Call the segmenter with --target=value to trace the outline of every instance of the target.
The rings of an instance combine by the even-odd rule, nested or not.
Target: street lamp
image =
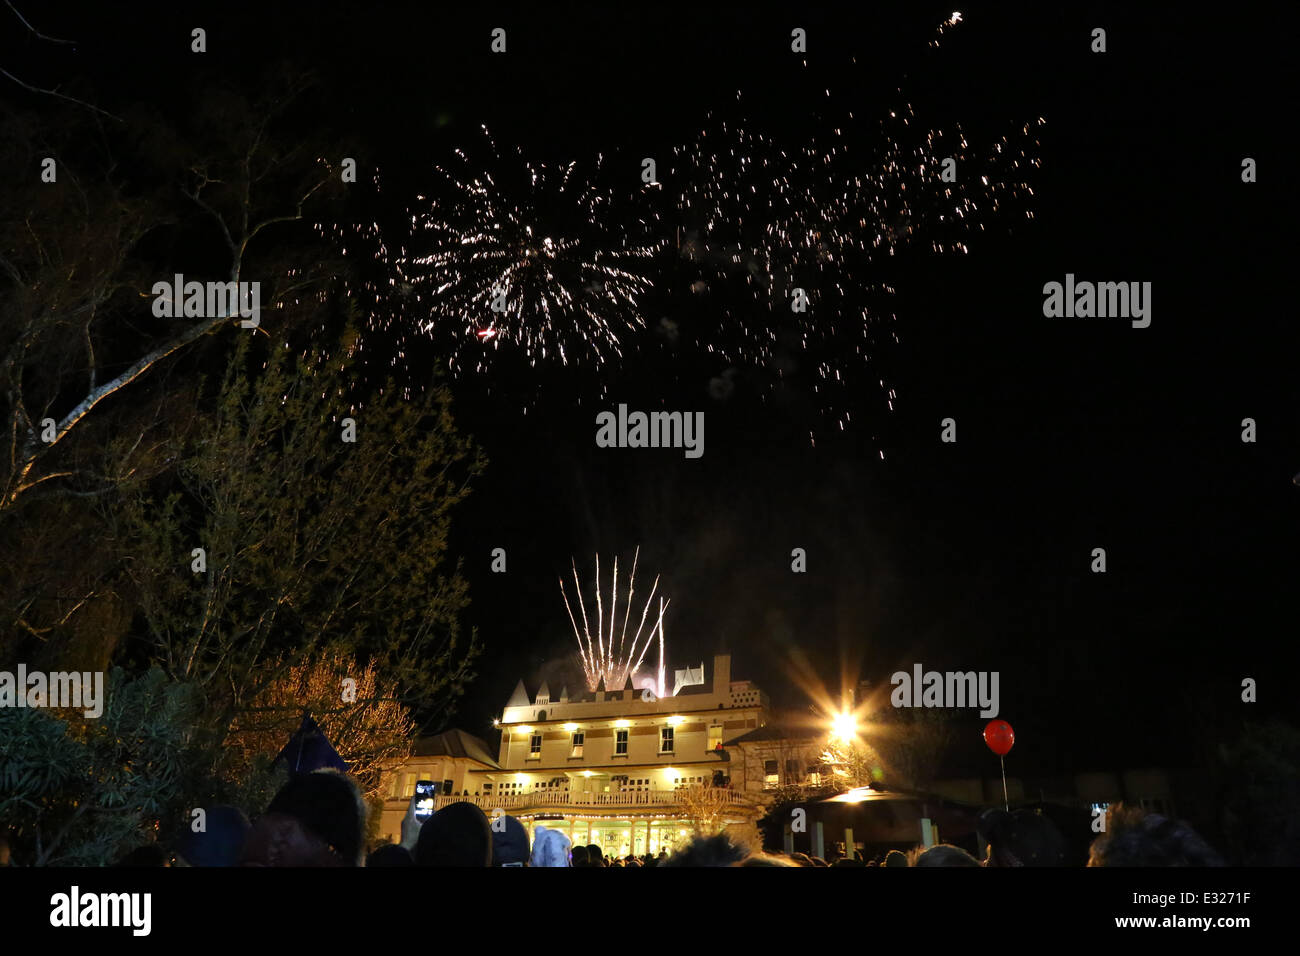
[[[854,713],[842,712],[833,716],[831,730],[832,738],[846,742],[851,741],[857,736],[858,726]]]

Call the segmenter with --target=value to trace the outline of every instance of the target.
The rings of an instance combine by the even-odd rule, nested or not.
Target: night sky
[[[1282,142],[1292,109],[1278,102],[1295,14],[1081,6],[1068,12],[961,5],[964,23],[928,46],[951,6],[864,13],[865,6],[635,5],[598,11],[567,4],[449,13],[438,3],[388,13],[378,4],[192,4],[184,11],[41,3],[40,28],[81,41],[74,51],[5,41],[35,84],[84,79],[104,102],[180,110],[208,75],[257,74],[279,60],[315,68],[331,93],[318,127],[337,135],[339,153],[385,176],[385,207],[346,215],[394,216],[480,124],[541,162],[605,159],[635,178],[641,156],[662,156],[694,137],[712,110],[798,144],[845,106],[868,128],[901,100],[933,127],[959,122],[973,140],[1043,116],[1032,219],[991,215],[965,255],[932,255],[919,243],[885,264],[899,341],[876,357],[898,398],[884,413],[872,372],[858,372],[848,429],[830,428],[798,367],[777,390],[758,369],[735,369],[729,396],[710,389],[728,365],[653,332],[660,319],[700,320],[680,266],[644,303],[647,326],[621,362],[598,369],[502,361],[495,374],[454,381],[457,419],[483,447],[491,464],[456,523],[454,543],[472,587],[469,614],[487,652],[454,724],[485,737],[516,681],[575,646],[556,580],[571,560],[641,551],[642,573],[662,573],[670,668],[730,652],[733,678],[752,678],[785,708],[810,704],[788,677],[793,652],[806,654],[829,689],[860,677],[882,683],[897,669],[999,670],[1003,716],[1017,728],[1017,757],[1046,771],[1179,764],[1193,760],[1190,716],[1237,718],[1242,677],[1260,679],[1260,714],[1280,705],[1297,622],[1300,442],[1291,286],[1295,183]],[[706,412],[705,455],[697,461],[671,450],[597,449],[594,415],[614,406]],[[1097,281],[1151,281],[1153,324],[1044,318],[1041,287],[1068,274]],[[809,31],[807,64],[788,47],[794,26]],[[189,54],[190,27],[208,29],[208,54]],[[492,27],[508,28],[508,54],[488,52]],[[1089,53],[1089,31],[1107,28],[1108,53]],[[509,573],[489,573],[489,552],[506,548]],[[1244,156],[1259,161],[1259,183],[1240,182]],[[1092,548],[1106,548],[1108,573],[1089,573]],[[957,419],[957,444],[939,442],[942,418]],[[790,572],[793,547],[808,550],[807,574]],[[1258,443],[1240,441],[1242,418],[1258,421]],[[976,738],[982,722],[974,712],[958,721]]]

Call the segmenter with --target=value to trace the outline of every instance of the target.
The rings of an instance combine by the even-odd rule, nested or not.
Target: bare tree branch
[[[125,120],[94,105],[52,89],[43,89],[36,87],[21,80],[5,69],[0,68],[0,73],[28,91],[40,94],[52,96],[81,106],[121,124],[125,125]]]
[[[39,39],[56,44],[74,45],[77,41],[54,38],[44,34],[33,26],[13,5],[9,0],[4,0],[5,4],[9,9],[29,31]]]

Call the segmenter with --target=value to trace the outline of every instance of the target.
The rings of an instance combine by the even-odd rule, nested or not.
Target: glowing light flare
[[[850,741],[856,738],[859,730],[856,716],[848,712],[840,712],[833,717],[831,729],[832,739],[840,741]]]

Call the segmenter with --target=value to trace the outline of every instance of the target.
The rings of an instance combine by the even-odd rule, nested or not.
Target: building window
[[[442,783],[441,793],[445,795],[450,794],[452,790],[453,782],[451,779],[445,779]]]
[[[538,733],[531,735],[529,759],[540,759],[542,746],[542,735]]]
[[[628,741],[629,731],[625,729],[616,730],[615,737],[615,747],[614,754],[617,756],[626,756],[628,752]]]
[[[776,760],[766,760],[764,763],[764,783],[765,789],[772,789],[779,786],[779,762]]]
[[[493,784],[490,782],[485,782],[483,785],[483,792],[486,796],[492,794],[493,790]]]
[[[585,732],[579,731],[572,734],[572,748],[571,757],[583,757],[585,738]]]
[[[787,759],[785,767],[786,783],[791,784],[798,783],[801,776],[800,765],[800,761],[796,759]]]
[[[708,751],[718,750],[722,748],[722,743],[723,727],[720,725],[712,725],[708,728],[707,747]]]
[[[672,754],[674,750],[674,727],[663,727],[661,730],[661,741],[660,754]]]

